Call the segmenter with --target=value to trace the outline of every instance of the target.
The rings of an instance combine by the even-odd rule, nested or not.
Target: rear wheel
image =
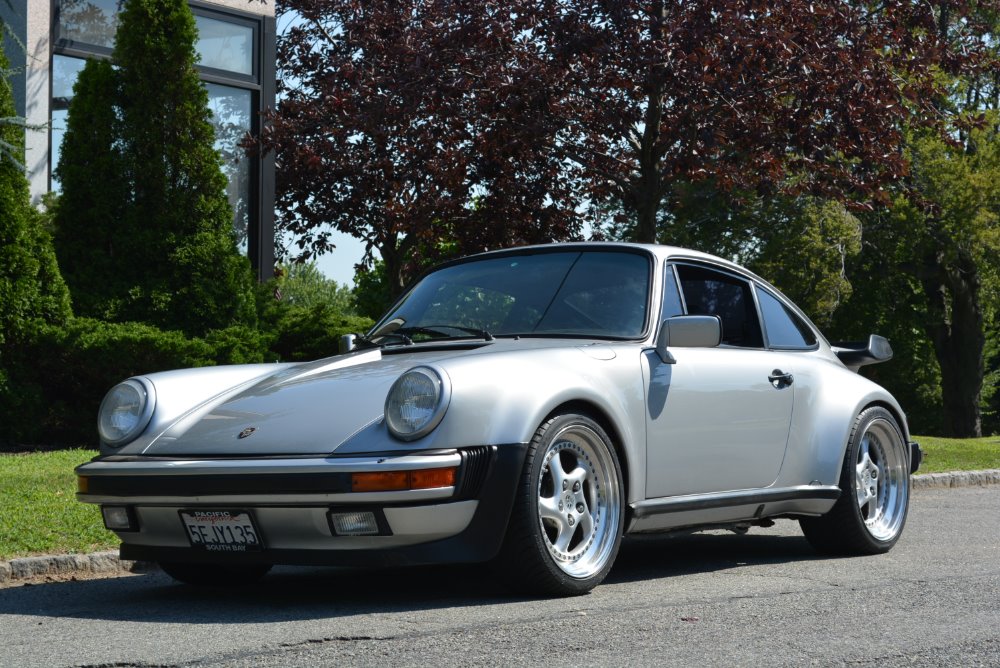
[[[908,512],[910,473],[907,444],[895,419],[889,411],[879,406],[864,410],[857,418],[849,442],[840,480],[841,495],[830,512],[819,518],[806,518],[799,520],[805,536],[814,547],[823,552],[846,554],[874,554],[887,552],[896,543],[902,532]]]
[[[248,564],[234,565],[206,564],[182,562],[160,562],[161,569],[175,580],[187,584],[201,586],[232,587],[253,583],[263,577],[273,567],[269,564]]]
[[[505,541],[495,565],[513,588],[535,594],[574,595],[589,592],[606,577],[616,557],[622,536],[624,499],[621,473],[616,454],[606,433],[595,421],[585,415],[567,414],[550,419],[538,429],[529,447]]]

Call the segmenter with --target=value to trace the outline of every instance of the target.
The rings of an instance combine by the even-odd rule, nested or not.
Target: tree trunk
[[[395,300],[402,292],[404,286],[403,275],[403,257],[396,246],[395,242],[383,245],[379,250],[384,264],[385,276],[387,284],[387,289],[391,300]]]
[[[657,193],[656,184],[649,184],[644,176],[637,189],[636,215],[637,214],[636,241],[640,243],[657,243],[657,215],[662,199]]]
[[[948,437],[978,437],[982,435],[980,402],[984,373],[984,357],[985,335],[983,329],[983,314],[979,297],[981,282],[976,262],[967,251],[959,251],[955,262],[947,263],[943,251],[933,251],[925,256],[920,278],[928,305],[928,319],[924,328],[932,342],[941,372],[945,430]]]
[[[639,176],[633,183],[637,221],[635,240],[641,243],[657,243],[657,215],[664,196],[665,189],[661,172],[661,161],[659,152],[656,147],[659,136],[659,125],[661,121],[662,103],[658,91],[648,96],[647,108],[645,116],[645,128],[640,142],[639,161]]]
[[[633,189],[637,219],[636,240],[641,243],[657,243],[657,214],[663,199],[664,191],[660,170],[661,166],[661,152],[657,147],[660,137],[660,125],[662,121],[663,103],[662,84],[652,83],[661,79],[655,74],[658,68],[663,67],[662,63],[652,65],[648,83],[649,89],[646,95],[646,106],[643,122],[643,131],[639,144],[639,178],[633,181]],[[649,9],[649,37],[655,41],[662,40],[666,24],[666,6],[661,0],[655,0]]]
[[[408,283],[413,277],[407,275],[407,265],[410,254],[415,244],[413,235],[401,236],[393,232],[379,247],[379,252],[384,264],[388,292],[393,301],[400,296]]]

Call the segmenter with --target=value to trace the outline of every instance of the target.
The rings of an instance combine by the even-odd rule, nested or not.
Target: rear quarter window
[[[816,338],[810,327],[783,304],[774,296],[764,289],[758,288],[757,293],[769,347],[785,349],[812,349],[816,344]]]

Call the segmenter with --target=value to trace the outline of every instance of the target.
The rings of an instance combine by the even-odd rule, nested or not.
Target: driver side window
[[[756,306],[749,282],[730,274],[702,267],[687,265],[677,265],[677,272],[688,315],[714,315],[720,318],[722,325],[722,345],[750,348],[763,348],[763,339]]]

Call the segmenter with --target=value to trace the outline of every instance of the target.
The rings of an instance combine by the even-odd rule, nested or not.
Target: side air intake
[[[463,449],[458,452],[462,458],[461,472],[456,491],[456,498],[462,499],[473,498],[477,496],[491,468],[495,455],[495,446],[477,446]]]

